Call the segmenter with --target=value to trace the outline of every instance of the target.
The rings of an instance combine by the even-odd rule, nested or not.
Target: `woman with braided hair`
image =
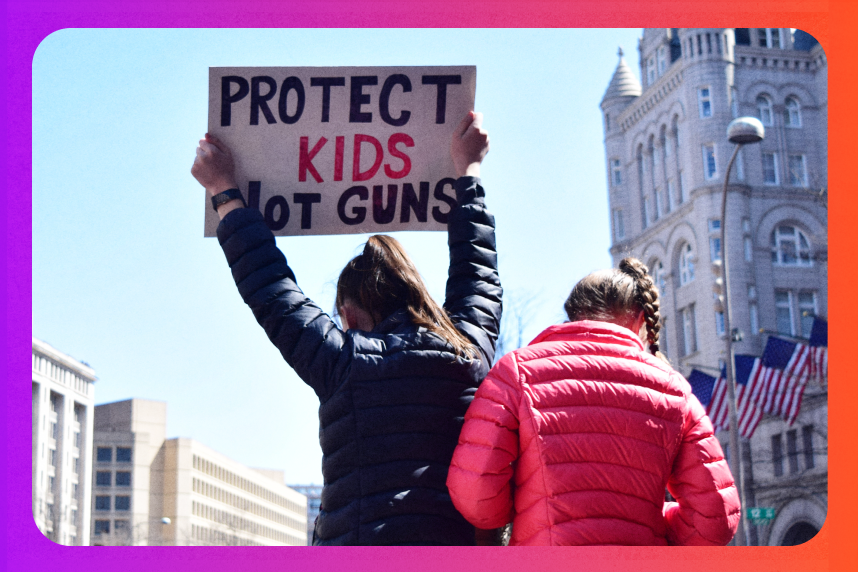
[[[724,545],[732,539],[740,518],[740,503],[734,481],[704,409],[692,393],[688,383],[659,352],[659,295],[646,266],[634,258],[625,258],[616,269],[594,272],[575,285],[564,306],[570,321],[549,327],[527,346],[504,355],[485,379],[469,408],[447,481],[455,507],[478,529],[492,529],[513,523],[510,545]],[[675,500],[666,501],[665,488]]]

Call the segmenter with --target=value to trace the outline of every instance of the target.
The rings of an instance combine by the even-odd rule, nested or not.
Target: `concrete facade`
[[[155,401],[134,399],[96,406],[95,413],[92,531],[93,545],[234,545],[249,546],[306,545],[306,497],[284,485],[283,472],[248,468],[191,439],[183,438],[166,439],[166,403]]]
[[[89,545],[91,461],[92,457],[94,392],[95,373],[91,367],[55,349],[48,344],[33,337],[32,344],[32,488],[33,515],[38,529],[55,542],[66,545]]]
[[[640,42],[640,81],[621,57],[602,102],[613,262],[632,254],[648,265],[661,291],[661,347],[674,366],[687,376],[694,367],[715,375],[726,358],[724,323],[712,288],[716,278],[710,263],[721,258],[720,232],[721,200],[724,177],[734,146],[726,140],[726,127],[737,116],[755,116],[765,124],[766,136],[763,142],[743,147],[735,162],[728,186],[726,231],[730,274],[730,322],[744,337],[734,345],[734,353],[761,356],[768,334],[799,340],[808,338],[813,316],[827,316],[827,62],[821,46],[805,33],[788,29],[644,29]],[[747,506],[775,507],[778,516],[772,524],[748,527],[749,537],[757,544],[780,544],[822,525],[827,504],[827,392],[825,384],[809,384],[798,421],[790,428],[779,418],[766,416],[750,441],[744,440]],[[792,459],[784,473],[775,476],[774,465],[788,456]],[[727,434],[719,436],[724,445],[729,441]]]

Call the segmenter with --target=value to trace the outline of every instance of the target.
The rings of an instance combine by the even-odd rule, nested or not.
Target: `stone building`
[[[307,500],[305,496],[287,487],[281,471],[248,468],[191,439],[185,438],[166,439],[166,403],[158,401],[132,399],[95,406],[92,520],[92,543],[96,545],[169,545],[304,546],[307,541]]]
[[[761,356],[768,334],[799,340],[808,337],[814,316],[827,316],[827,64],[823,48],[807,33],[786,28],[644,29],[639,44],[641,81],[621,56],[601,103],[612,236],[611,254],[615,264],[629,253],[646,262],[661,291],[662,348],[675,367],[687,376],[693,367],[717,375],[726,355],[723,315],[714,296],[712,262],[721,258],[720,224],[722,187],[733,145],[726,138],[726,126],[737,116],[755,116],[766,126],[765,140],[741,149],[729,179],[727,205],[727,245],[729,250],[731,327],[742,337],[734,346],[735,353]],[[806,541],[822,527],[827,508],[827,385],[811,382],[806,391],[801,412],[793,427],[776,417],[765,416],[752,439],[743,441],[747,506],[775,508],[776,518],[766,525],[747,525],[752,544],[777,545]],[[730,441],[726,432],[718,435],[724,445]]]
[[[42,341],[32,338],[32,498],[34,519],[39,529],[54,542],[66,545],[89,545],[90,491],[95,373],[91,367],[59,351]]]

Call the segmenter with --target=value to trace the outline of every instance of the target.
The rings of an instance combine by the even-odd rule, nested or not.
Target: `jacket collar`
[[[380,334],[386,334],[391,333],[399,329],[404,325],[408,325],[413,326],[409,320],[407,311],[405,309],[401,309],[394,312],[374,327],[371,333]]]
[[[588,320],[566,322],[550,326],[537,336],[529,345],[547,341],[595,340],[634,347],[643,352],[644,348],[642,341],[636,334],[627,328],[612,323]]]

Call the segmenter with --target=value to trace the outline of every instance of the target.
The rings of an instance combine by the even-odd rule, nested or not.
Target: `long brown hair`
[[[619,268],[594,272],[577,283],[564,304],[567,315],[572,322],[585,319],[610,322],[626,327],[631,328],[639,314],[643,312],[647,334],[647,340],[651,353],[666,361],[666,357],[659,351],[659,332],[661,328],[659,308],[659,291],[648,272],[648,268],[639,259],[628,257],[620,261]]]
[[[412,323],[421,326],[443,338],[453,347],[456,355],[469,359],[477,355],[473,345],[454,325],[444,310],[430,296],[418,271],[400,243],[389,235],[374,235],[368,239],[362,253],[351,260],[341,272],[337,283],[336,308],[341,308],[346,300],[350,300],[369,313],[376,325],[399,309],[405,309]]]

